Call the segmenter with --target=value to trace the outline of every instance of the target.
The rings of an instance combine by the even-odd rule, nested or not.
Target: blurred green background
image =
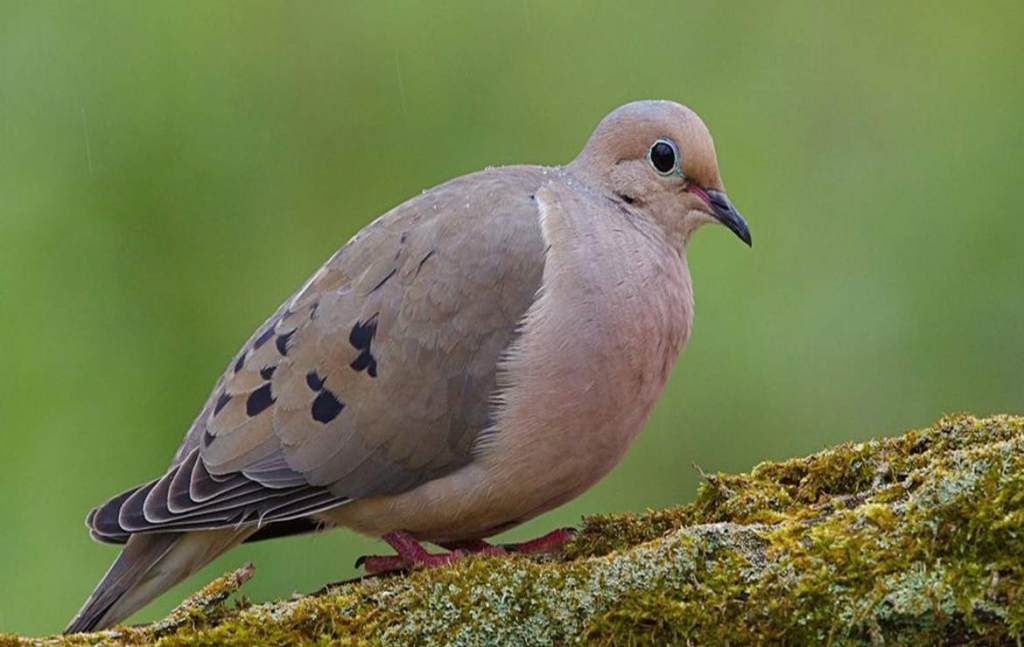
[[[659,507],[692,500],[697,483],[693,462],[708,470],[745,470],[761,460],[809,453],[829,444],[897,433],[955,411],[1024,413],[1024,215],[1020,196],[1024,166],[1024,6],[1019,2],[943,3],[583,2],[429,3],[49,3],[4,1],[0,5],[0,317],[4,360],[0,388],[0,630],[42,634],[60,630],[102,575],[117,549],[91,542],[81,521],[91,505],[163,472],[173,450],[231,355],[266,316],[354,232],[389,207],[443,180],[493,164],[568,162],[606,111],[631,99],[672,98],[696,108],[713,130],[728,191],[751,225],[756,246],[750,251],[723,229],[702,230],[689,250],[697,297],[695,335],[645,433],[616,472],[580,499],[508,535],[520,539],[588,514]],[[337,532],[240,547],[135,617],[153,619],[206,580],[249,559],[259,566],[247,594],[260,601],[352,576],[357,555],[383,547],[373,540]]]

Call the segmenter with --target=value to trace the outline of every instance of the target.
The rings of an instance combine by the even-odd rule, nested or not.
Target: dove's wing
[[[360,497],[401,492],[466,465],[478,434],[487,426],[498,361],[540,288],[545,252],[533,192],[543,179],[543,171],[529,166],[482,172],[450,182],[405,203],[368,226],[337,253],[257,331],[227,369],[179,449],[171,468],[163,477],[112,499],[92,512],[88,522],[95,538],[119,543],[135,532],[208,529],[248,523],[276,523],[298,519]]]

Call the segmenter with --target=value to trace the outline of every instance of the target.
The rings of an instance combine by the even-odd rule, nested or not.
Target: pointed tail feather
[[[133,613],[158,596],[207,564],[219,555],[240,543],[256,529],[247,528],[179,533],[149,533],[131,535],[121,553],[78,613],[65,630],[65,634],[102,630],[126,619]]]

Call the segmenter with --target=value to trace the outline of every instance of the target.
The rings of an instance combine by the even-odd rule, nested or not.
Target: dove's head
[[[750,246],[751,236],[747,225],[726,195],[719,173],[713,140],[706,126],[696,113],[682,105],[669,101],[640,101],[627,104],[615,110],[601,121],[578,157],[568,167],[570,172],[609,196],[647,214],[662,227],[671,242],[682,246],[700,225],[711,222],[723,224]]]

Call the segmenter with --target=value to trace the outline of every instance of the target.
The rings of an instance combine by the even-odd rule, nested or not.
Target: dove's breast
[[[685,257],[670,247],[657,227],[641,214],[600,197],[578,195],[554,189],[538,192],[545,238],[549,245],[542,294],[527,316],[522,336],[518,339],[500,375],[504,386],[494,433],[481,438],[482,462],[492,464],[504,491],[517,501],[525,519],[547,511],[579,495],[615,467],[642,429],[688,337],[692,319],[692,293]]]

